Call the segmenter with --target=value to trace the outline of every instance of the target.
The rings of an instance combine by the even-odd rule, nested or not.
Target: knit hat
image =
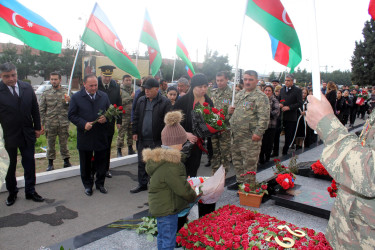
[[[191,79],[191,88],[193,89],[195,87],[204,85],[208,85],[208,81],[206,76],[204,74],[198,73],[194,75]]]
[[[165,116],[164,121],[166,125],[162,131],[161,136],[162,144],[165,146],[170,146],[174,145],[183,144],[187,141],[187,137],[186,132],[182,126],[180,124],[181,121],[183,116],[181,112],[182,111],[171,111],[173,112],[168,112]]]

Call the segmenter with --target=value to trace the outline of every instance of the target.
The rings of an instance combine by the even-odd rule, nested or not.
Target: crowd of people
[[[0,88],[0,121],[4,134],[5,148],[8,153],[10,162],[6,178],[6,188],[10,192],[5,204],[10,206],[15,203],[18,191],[15,174],[18,148],[21,153],[23,167],[25,171],[25,188],[26,198],[40,203],[44,200],[35,190],[35,141],[41,134],[45,134],[48,142],[47,155],[48,162],[47,171],[54,170],[56,136],[59,137],[61,155],[64,160],[64,167],[71,167],[70,156],[67,146],[70,121],[77,127],[77,147],[79,154],[81,177],[85,194],[89,196],[93,194],[93,186],[103,194],[108,192],[104,185],[105,179],[113,177],[109,169],[111,148],[115,127],[119,130],[117,141],[117,156],[121,158],[125,134],[127,138],[128,154],[134,154],[133,144],[135,140],[138,154],[138,185],[129,192],[134,193],[149,190],[150,210],[158,219],[158,227],[171,225],[174,229],[177,220],[175,215],[197,196],[187,188],[186,176],[195,177],[201,162],[202,152],[208,149],[209,163],[205,166],[211,166],[213,175],[222,164],[227,171],[233,164],[237,182],[227,188],[235,191],[241,183],[255,184],[255,177],[244,179],[243,174],[249,171],[257,171],[258,165],[268,162],[270,158],[279,156],[280,135],[285,134],[285,143],[282,149],[282,155],[288,155],[290,149],[308,147],[317,140],[317,136],[307,123],[305,118],[308,111],[308,96],[312,94],[312,87],[302,88],[296,86],[293,74],[286,75],[284,85],[274,79],[271,84],[260,84],[257,72],[252,70],[245,71],[241,83],[236,87],[238,91],[232,104],[232,93],[227,72],[217,72],[215,84],[210,84],[206,76],[199,73],[191,77],[181,77],[175,86],[168,87],[167,81],[148,77],[141,79],[139,88],[134,92],[131,76],[124,74],[121,85],[111,78],[115,67],[107,65],[101,67],[102,74],[98,77],[94,74],[87,74],[83,80],[83,88],[70,97],[61,86],[61,75],[54,71],[50,76],[52,88],[43,94],[39,105],[30,85],[18,80],[16,67],[9,62],[0,66],[1,77]],[[339,89],[334,82],[323,83],[322,91],[332,108],[334,114],[342,124],[352,126],[359,115],[361,119],[371,112],[375,104],[375,86],[371,89],[355,86],[351,91],[346,87]],[[228,110],[224,120],[228,129],[214,134],[208,138],[201,138],[195,131],[196,124],[192,112],[197,105],[208,106]],[[110,120],[100,112],[108,109],[112,105],[123,108],[126,112],[117,119]],[[168,243],[175,242],[161,233],[161,247]],[[160,192],[168,195],[171,199],[162,201]],[[163,168],[171,169],[176,168],[176,172],[159,169],[161,160]],[[177,179],[166,181],[173,173]],[[177,199],[179,205],[173,208]],[[172,185],[181,187],[176,190]]]

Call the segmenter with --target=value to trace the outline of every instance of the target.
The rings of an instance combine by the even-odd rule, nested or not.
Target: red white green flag
[[[148,51],[150,63],[151,72],[152,76],[155,76],[159,70],[162,63],[162,59],[159,46],[151,21],[150,17],[147,10],[145,12],[145,18],[143,28],[141,34],[140,42],[141,42],[148,46]]]
[[[84,32],[81,39],[84,42],[93,48],[99,51],[108,57],[116,66],[135,77],[140,79],[140,74],[137,68],[133,63],[131,59],[124,48],[118,36],[115,31],[104,12],[101,9],[96,2],[93,11],[89,19]]]
[[[269,34],[272,45],[272,53],[274,60],[290,68],[292,73],[295,67],[300,63],[302,58],[300,42],[299,41],[298,36],[292,22],[280,0],[248,0],[246,14],[265,29]]]
[[[0,32],[4,33],[19,39],[26,44],[33,48],[44,51],[57,54],[61,54],[62,38],[60,33],[51,25],[47,21],[37,14],[33,12],[15,0],[0,0]]]
[[[189,54],[180,36],[178,34],[177,41],[176,54],[183,60],[186,65],[185,68],[187,71],[190,77],[192,77],[195,73],[194,68],[190,59]]]

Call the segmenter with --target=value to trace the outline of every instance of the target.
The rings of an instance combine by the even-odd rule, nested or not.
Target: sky
[[[239,68],[256,70],[260,74],[285,71],[286,67],[279,64],[272,59],[270,39],[267,32],[250,18],[244,15],[247,0],[135,0],[98,0],[96,1],[107,16],[125,48],[130,54],[138,49],[143,56],[148,47],[139,43],[140,33],[143,25],[145,8],[147,8],[157,37],[163,58],[175,58],[177,33],[182,38],[193,62],[203,62],[207,47],[211,51],[217,50],[220,55],[228,55],[230,64],[235,68],[237,46],[241,43],[239,62]],[[315,0],[318,41],[320,71],[351,70],[350,60],[355,46],[355,41],[363,40],[362,31],[365,21],[370,20],[368,9],[369,0]],[[22,4],[44,18],[62,34],[64,46],[68,38],[72,44],[78,44],[80,35],[82,35],[87,21],[95,4],[95,0],[66,0],[62,1],[40,0],[17,0]],[[312,46],[310,42],[317,38],[312,36],[311,31],[315,26],[313,22],[313,0],[281,0],[298,34],[302,50],[302,60],[298,67],[311,71]],[[23,42],[0,32],[0,42],[10,42],[18,44]],[[241,40],[241,29],[243,25],[243,31]]]

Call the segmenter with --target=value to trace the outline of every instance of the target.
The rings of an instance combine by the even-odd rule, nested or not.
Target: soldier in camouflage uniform
[[[9,159],[7,151],[5,149],[3,138],[3,131],[1,125],[0,128],[0,190],[4,182],[8,169],[9,163]]]
[[[235,166],[237,183],[236,183],[227,188],[233,190],[237,190],[239,184],[244,183],[255,184],[255,176],[253,175],[249,178],[240,176],[248,171],[257,171],[257,165],[261,147],[262,137],[269,124],[270,116],[270,109],[269,100],[267,96],[257,88],[258,78],[257,71],[249,70],[244,72],[244,89],[237,93],[235,99],[235,109],[232,105],[229,109],[229,114],[233,114],[230,119],[230,123],[233,137],[232,150],[233,165]]]
[[[160,79],[159,86],[160,84],[159,90],[162,95],[166,97],[167,97],[167,93],[168,85],[167,81],[164,79]]]
[[[122,100],[122,104],[125,112],[122,117],[122,123],[120,129],[118,130],[117,145],[117,157],[122,157],[122,151],[121,151],[124,146],[124,139],[125,133],[127,136],[128,155],[135,154],[133,147],[132,130],[131,119],[132,101],[133,103],[134,93],[132,85],[132,79],[130,75],[124,75],[120,89],[121,96]]]
[[[64,161],[64,168],[72,166],[69,161],[70,156],[68,148],[69,128],[68,111],[70,98],[67,94],[67,89],[61,87],[61,74],[53,71],[50,75],[50,81],[53,87],[43,93],[40,100],[40,104],[39,108],[42,125],[42,134],[44,131],[48,142],[47,151],[47,158],[49,162],[46,172],[54,169],[53,161],[56,159],[55,145],[57,136],[59,137],[60,151],[61,156]]]
[[[359,139],[355,134],[350,134],[337,118],[334,114],[330,104],[323,94],[321,102],[311,95],[309,95],[306,118],[309,126],[316,131],[324,143],[325,147],[323,150],[320,160],[334,180],[340,184],[336,199],[329,221],[327,231],[327,238],[329,242],[334,249],[375,249],[375,113],[372,113],[370,117],[366,122]]]
[[[231,158],[231,138],[230,134],[228,116],[225,122],[227,126],[228,130],[216,134],[211,138],[213,154],[211,160],[212,172],[215,173],[222,164],[225,169],[226,173],[229,171]],[[210,97],[214,104],[214,107],[218,109],[228,108],[230,106],[232,97],[232,91],[228,84],[228,78],[226,72],[219,72],[216,76],[216,80],[218,88],[211,89],[211,95]]]

